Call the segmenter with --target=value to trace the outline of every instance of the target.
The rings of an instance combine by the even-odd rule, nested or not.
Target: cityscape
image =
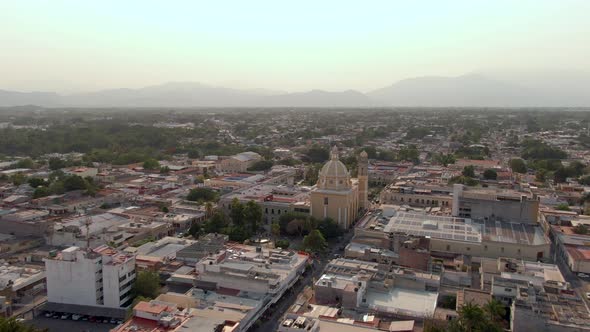
[[[5,46],[0,59],[0,129],[0,331],[13,332],[446,332],[590,332],[590,69],[588,2],[572,0],[507,2],[374,1],[369,4],[302,1],[299,5],[261,1],[224,4],[175,0],[170,3],[31,1],[1,3],[0,38]]]

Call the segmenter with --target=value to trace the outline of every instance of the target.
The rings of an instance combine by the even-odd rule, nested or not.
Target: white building
[[[78,305],[95,306],[101,306],[113,308],[125,307],[131,304],[131,289],[136,276],[135,267],[135,258],[130,255],[124,254],[107,246],[103,246],[87,251],[74,246],[64,250],[55,257],[45,259],[48,302]]]

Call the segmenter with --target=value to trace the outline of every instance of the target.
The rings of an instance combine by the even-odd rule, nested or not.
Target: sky
[[[54,91],[65,93],[124,87],[135,88],[169,82],[188,81],[238,88],[262,88],[285,91],[303,91],[313,89],[370,91],[406,78],[435,75],[454,76],[471,73],[559,70],[577,71],[590,69],[590,0],[505,0],[357,1],[337,0],[260,1],[254,0],[216,1],[84,0],[17,0],[0,0],[0,89],[23,91]]]

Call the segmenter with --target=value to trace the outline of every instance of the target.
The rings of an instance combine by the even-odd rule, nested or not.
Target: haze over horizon
[[[244,89],[268,89],[277,91],[296,92],[318,89],[331,91],[356,90],[365,93],[389,86],[400,80],[432,76],[455,77],[473,73],[527,87],[537,85],[547,90],[556,82],[588,82],[590,64],[589,23],[590,1],[452,1],[374,1],[343,5],[338,1],[283,3],[271,1],[236,2],[177,1],[173,3],[160,3],[104,1],[100,2],[58,1],[45,2],[24,0],[0,2],[0,42],[5,46],[0,54],[0,90],[43,91],[65,94],[122,88],[141,88],[169,82],[200,82],[208,85]]]

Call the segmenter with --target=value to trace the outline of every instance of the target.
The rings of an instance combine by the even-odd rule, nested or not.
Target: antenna
[[[86,247],[87,251],[90,251],[90,236],[89,231],[90,225],[92,222],[92,220],[90,216],[86,215],[86,217],[84,221],[84,222],[86,229]],[[86,214],[86,210],[83,212]]]

